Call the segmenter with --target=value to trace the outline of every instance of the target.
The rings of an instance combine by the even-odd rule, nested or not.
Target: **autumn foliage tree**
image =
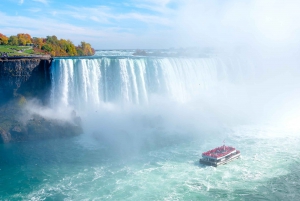
[[[0,45],[3,44],[8,44],[13,46],[17,46],[32,45],[35,53],[44,54],[49,54],[52,56],[89,56],[94,55],[95,51],[91,46],[89,43],[83,42],[78,46],[77,47],[69,40],[62,39],[58,39],[55,35],[51,36],[47,36],[46,38],[40,38],[36,37],[30,38],[32,37],[28,34],[20,33],[16,35],[18,36],[11,36],[8,38],[0,33]],[[7,42],[2,42],[2,41],[6,41]]]
[[[42,44],[38,44],[36,43],[41,41],[37,39],[33,41],[36,47],[40,47],[40,49],[51,54],[53,56],[76,56],[78,55],[74,44],[69,40],[62,39],[58,40],[59,39],[55,36],[47,36],[43,43]]]
[[[46,52],[51,54],[53,56],[89,56],[94,55],[95,51],[91,46],[90,44],[85,42],[81,42],[81,45],[80,45],[76,47],[75,46],[70,40],[60,39],[60,40],[55,36],[47,36],[43,44],[42,44],[40,49]],[[35,46],[37,47],[37,39],[36,39],[34,40],[33,41]]]
[[[4,45],[8,44],[8,38],[4,35],[0,33],[0,45]]]
[[[35,44],[37,48],[41,49],[44,42],[44,39],[42,38],[33,37],[32,40],[33,44]]]
[[[28,44],[31,44],[32,42],[31,36],[29,34],[19,33],[21,34],[17,34],[17,36],[13,36],[13,35],[9,37],[7,42],[6,44],[14,46],[24,46]]]
[[[78,53],[79,51],[79,56],[85,56],[83,55],[89,56],[94,55],[95,51],[91,46],[90,44],[85,42],[81,42],[81,46],[80,44],[77,48]]]
[[[18,41],[19,45],[24,46],[27,44],[31,44],[32,43],[31,36],[29,34],[19,33],[21,34],[17,34]]]
[[[78,54],[74,44],[69,40],[61,39],[59,42],[61,49],[65,51],[67,55],[72,56],[77,56]]]

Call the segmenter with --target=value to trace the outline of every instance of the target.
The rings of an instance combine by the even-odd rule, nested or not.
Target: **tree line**
[[[35,53],[42,54],[49,54],[52,56],[89,56],[94,55],[95,51],[91,46],[89,43],[83,42],[82,41],[80,45],[76,46],[69,40],[62,39],[58,39],[55,35],[51,36],[47,36],[46,38],[31,37],[29,34],[21,33],[8,37],[0,33],[0,45],[23,46],[27,45],[28,46],[32,46]]]

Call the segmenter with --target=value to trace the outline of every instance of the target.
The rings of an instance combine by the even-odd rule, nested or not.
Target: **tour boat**
[[[216,148],[203,153],[202,154],[202,158],[198,161],[202,164],[208,165],[216,167],[220,165],[226,164],[231,161],[240,157],[240,151],[235,149],[236,148],[228,146],[222,145],[224,146],[218,147]]]

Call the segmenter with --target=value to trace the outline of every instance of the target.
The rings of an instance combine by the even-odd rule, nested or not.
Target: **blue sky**
[[[172,30],[172,22],[171,18],[176,7],[176,3],[168,0],[146,1],[132,0],[125,1],[115,0],[108,1],[100,0],[69,0],[65,1],[57,0],[0,0],[0,20],[1,32],[6,35],[14,35],[25,32],[38,37],[44,37],[48,35],[55,35],[59,38],[64,38],[71,39],[74,43],[78,43],[82,40],[89,42],[97,48],[134,48],[150,46],[163,46],[164,40],[161,40],[156,43],[147,41],[147,36],[151,35],[151,40],[161,37],[161,31],[164,35]],[[167,42],[165,45],[167,48],[171,43]]]
[[[285,41],[289,37],[299,33],[299,26],[297,21],[299,4],[296,0],[288,0],[284,1],[276,0],[247,0],[243,1],[235,0],[122,0],[64,0],[0,0],[0,33],[10,36],[19,33],[28,33],[32,36],[43,37],[50,35],[55,35],[59,38],[69,39],[77,44],[81,41],[90,42],[95,49],[158,48],[201,46],[212,46],[218,44],[226,45],[233,44],[242,44],[255,41],[261,42],[279,40]]]

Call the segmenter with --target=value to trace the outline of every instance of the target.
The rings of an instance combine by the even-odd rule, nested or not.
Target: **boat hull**
[[[217,162],[205,160],[202,158],[199,160],[200,164],[204,164],[205,165],[217,167],[217,166],[227,164],[227,163],[232,161],[233,160],[238,159],[240,157],[240,153],[238,153],[234,155],[229,158],[222,161]]]

